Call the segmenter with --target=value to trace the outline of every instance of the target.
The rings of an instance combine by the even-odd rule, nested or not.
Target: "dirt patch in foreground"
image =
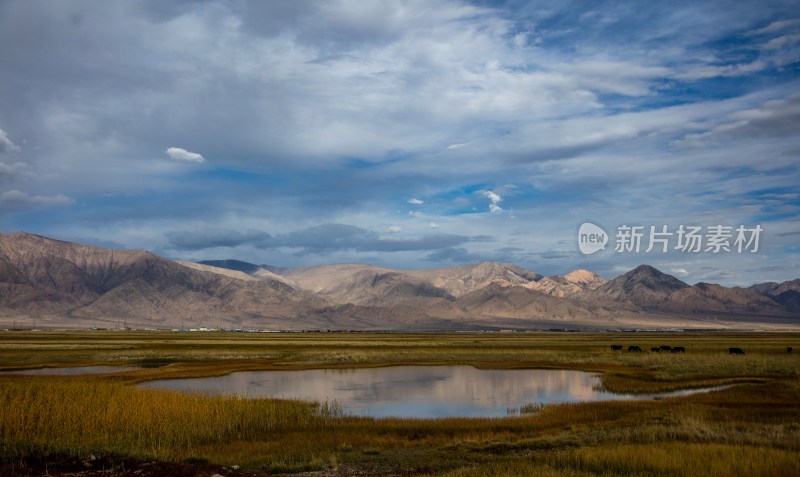
[[[267,474],[244,471],[215,465],[199,463],[177,463],[153,461],[138,461],[130,459],[119,458],[97,457],[91,455],[82,458],[49,456],[46,460],[34,458],[27,459],[23,462],[11,463],[6,462],[0,468],[0,474],[11,477],[51,476],[56,477],[159,477],[163,476],[182,477],[261,477]]]
[[[0,462],[0,475],[7,477],[178,477],[283,477],[291,476],[298,477],[342,477],[371,476],[406,477],[430,475],[430,469],[407,469],[403,470],[369,469],[344,464],[337,467],[318,471],[286,474],[247,471],[239,469],[204,463],[179,463],[155,461],[141,461],[125,458],[97,457],[93,455],[82,457],[56,457],[51,455],[44,459],[33,457],[19,463]]]

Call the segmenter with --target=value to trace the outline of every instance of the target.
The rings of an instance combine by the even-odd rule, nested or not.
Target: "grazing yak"
[[[786,349],[786,353],[789,354],[791,354],[793,349],[791,348],[793,347],[787,347]]]
[[[686,348],[682,346],[675,346],[677,347],[672,347],[671,350],[672,353],[684,353],[686,352]]]
[[[660,345],[660,350],[663,351],[667,352],[671,352],[672,350],[671,346],[667,345],[662,345],[661,347]]]
[[[661,350],[661,348],[659,347],[652,347],[651,350],[651,352],[660,352]]]
[[[619,351],[623,349],[623,346],[621,345],[611,345],[611,350],[614,351]]]
[[[630,352],[641,352],[642,350],[639,346],[635,345],[632,345],[628,347],[627,351]]]
[[[736,347],[733,347],[729,348],[729,354],[734,355],[745,355],[745,351],[740,348]]]

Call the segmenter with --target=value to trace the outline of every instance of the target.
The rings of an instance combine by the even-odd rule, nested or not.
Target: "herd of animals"
[[[661,352],[682,353],[686,353],[686,348],[682,346],[673,346],[664,345],[656,347],[651,347],[650,352]],[[729,347],[729,354],[734,355],[745,355],[745,351],[741,348],[737,347]],[[636,345],[627,346],[627,352],[641,352],[643,351],[641,347]],[[611,345],[611,351],[623,351],[623,346],[621,345]],[[786,354],[791,354],[793,350],[792,347],[786,347]]]

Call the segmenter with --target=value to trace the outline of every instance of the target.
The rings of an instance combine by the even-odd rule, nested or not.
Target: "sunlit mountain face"
[[[77,244],[26,233],[0,234],[0,329],[61,328],[241,330],[258,331],[376,331],[629,330],[633,329],[798,330],[798,281],[766,282],[744,289],[700,282],[692,286],[651,266],[643,264],[609,281],[587,270],[546,277],[516,265],[487,262],[448,268],[405,270],[365,264],[324,265],[294,269],[264,266],[235,261],[198,263],[166,259],[149,252],[108,249]]]

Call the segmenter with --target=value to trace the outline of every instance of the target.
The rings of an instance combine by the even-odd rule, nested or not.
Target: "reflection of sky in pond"
[[[98,374],[124,372],[138,369],[134,367],[106,366],[86,366],[82,367],[45,368],[32,369],[16,371],[9,371],[1,372],[4,374],[41,375],[81,375]]]
[[[397,366],[391,367],[339,370],[324,370],[239,372],[220,377],[158,381],[142,384],[147,387],[211,393],[233,393],[251,397],[267,397],[327,401],[337,401],[350,414],[380,417],[392,416],[429,418],[458,416],[467,417],[490,417],[505,416],[526,404],[539,403],[581,402],[616,399],[645,399],[673,394],[639,396],[619,395],[599,390],[601,380],[597,374],[567,370],[482,370],[467,366]]]

